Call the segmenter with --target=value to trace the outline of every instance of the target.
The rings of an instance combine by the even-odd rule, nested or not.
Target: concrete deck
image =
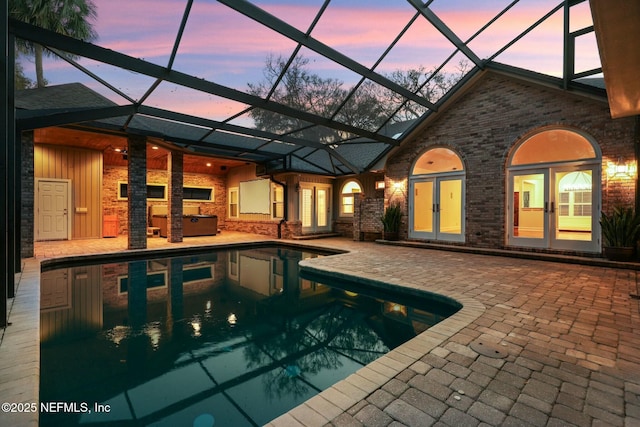
[[[427,290],[452,297],[465,305],[461,311],[281,417],[271,422],[269,426],[498,426],[640,426],[640,316],[638,295],[637,271],[612,264],[591,265],[507,257],[358,242],[338,237],[294,243],[342,249],[349,253],[303,261],[304,268],[337,276],[359,277],[385,284]],[[35,259],[25,260],[15,299],[9,301],[11,325],[5,331],[0,344],[0,393],[6,403],[38,402],[39,352],[39,269],[41,260],[72,255],[126,251],[126,238],[64,242],[37,243]],[[168,244],[166,239],[150,238],[148,250],[264,240],[261,236],[226,232],[214,237],[185,239],[182,244]],[[1,413],[0,425],[37,425],[37,413]]]

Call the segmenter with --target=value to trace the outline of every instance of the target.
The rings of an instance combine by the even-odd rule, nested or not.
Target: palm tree
[[[9,17],[18,20],[71,37],[85,41],[92,41],[96,39],[97,35],[90,21],[96,18],[96,7],[92,0],[9,0]],[[38,44],[25,41],[18,41],[18,49],[23,52],[34,54],[35,59],[37,86],[42,87],[47,84],[43,74],[42,61],[43,54],[50,55],[51,53]]]

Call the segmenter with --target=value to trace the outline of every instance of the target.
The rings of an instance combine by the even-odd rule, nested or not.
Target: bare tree
[[[389,79],[435,104],[441,98],[452,89],[455,84],[463,78],[469,70],[471,66],[468,61],[462,60],[457,64],[455,73],[448,73],[442,70],[435,68],[428,70],[422,65],[414,69],[402,70],[396,70],[387,76]],[[411,102],[407,102],[402,96],[395,92],[391,91],[386,91],[385,96],[389,102],[394,103],[402,102],[403,104],[399,112],[394,117],[393,121],[397,122],[414,119],[418,118],[428,111],[427,107]]]
[[[296,56],[290,64],[281,56],[268,56],[265,61],[264,80],[257,83],[248,83],[249,93],[264,98],[281,103],[302,111],[308,112],[367,130],[376,131],[384,125],[416,119],[426,113],[428,108],[408,100],[400,94],[368,80],[353,88],[344,89],[344,83],[337,79],[321,77],[308,71],[309,60],[302,56]],[[461,60],[456,73],[452,74],[435,69],[429,70],[422,66],[414,69],[398,70],[388,75],[387,78],[434,103],[452,88],[468,72],[469,64]],[[311,125],[301,120],[254,107],[251,113],[257,127],[279,133],[290,133],[298,129],[305,129],[292,134],[299,137],[312,138],[329,144],[347,136],[336,130]]]

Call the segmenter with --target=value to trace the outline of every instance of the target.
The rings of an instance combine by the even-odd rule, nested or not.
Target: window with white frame
[[[272,194],[272,218],[284,218],[284,187],[273,183],[271,188]]]
[[[229,218],[239,218],[239,207],[238,198],[239,192],[238,187],[229,188],[228,206]]]
[[[340,215],[343,216],[353,216],[355,203],[355,198],[357,194],[361,193],[361,185],[356,181],[352,180],[346,182],[343,187],[341,192]]]

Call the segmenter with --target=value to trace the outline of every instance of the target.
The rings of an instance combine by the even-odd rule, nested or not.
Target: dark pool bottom
[[[322,276],[300,277],[298,261],[325,254],[285,246],[222,250],[186,256],[63,268],[42,272],[40,402],[62,402],[52,406],[55,411],[40,413],[41,426],[237,426],[264,425],[460,309],[460,304],[444,299],[373,290],[362,283],[322,283]]]

